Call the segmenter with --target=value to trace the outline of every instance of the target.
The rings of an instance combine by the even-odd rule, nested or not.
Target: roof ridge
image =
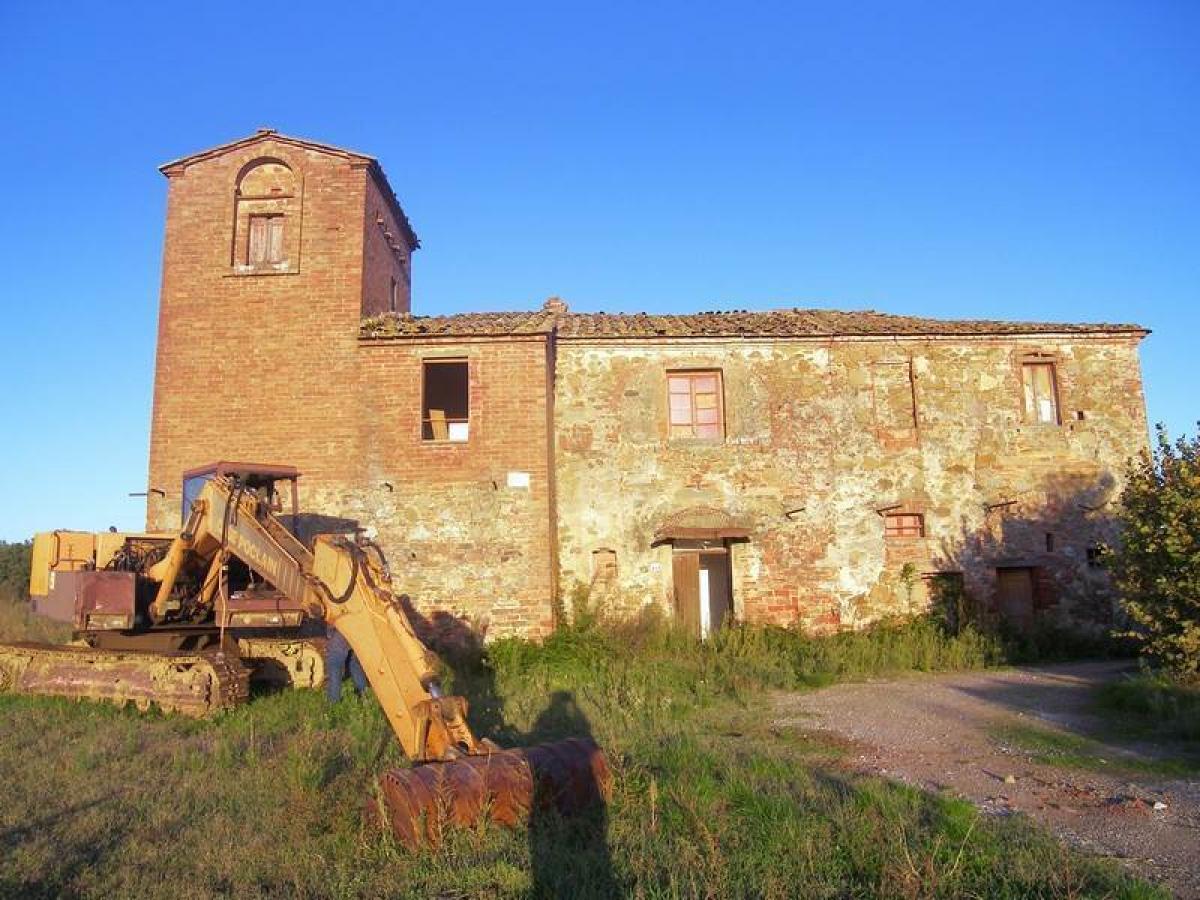
[[[977,319],[942,319],[866,310],[861,311],[785,308],[762,311],[720,311],[685,313],[620,312],[616,313],[564,311],[544,308],[540,309],[490,312],[465,312],[420,316],[387,313],[363,320],[360,334],[364,337],[397,337],[436,334],[444,335],[521,334],[554,333],[565,339],[577,338],[802,337],[887,337],[1016,335],[1067,333],[1148,334],[1150,330],[1136,324],[1036,322]]]
[[[189,164],[224,153],[242,146],[246,146],[262,140],[275,140],[338,155],[356,158],[365,162],[377,162],[376,157],[343,147],[285,134],[270,128],[259,128],[252,134],[216,145],[169,161],[159,166],[159,170],[165,173],[169,169]]]

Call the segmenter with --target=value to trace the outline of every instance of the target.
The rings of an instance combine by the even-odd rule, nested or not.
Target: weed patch
[[[838,762],[842,749],[820,736],[773,730],[762,714],[763,692],[900,672],[977,668],[1010,660],[1004,640],[968,628],[951,635],[930,620],[886,623],[867,632],[813,639],[787,629],[734,626],[700,644],[653,618],[563,629],[539,645],[514,639],[446,656],[446,686],[467,696],[475,732],[508,747],[591,734],[606,748],[614,775],[612,802],[569,822],[541,813],[520,831],[487,826],[453,832],[440,852],[408,852],[362,822],[363,805],[386,766],[407,765],[374,698],[350,696],[331,708],[316,691],[258,694],[247,705],[204,721],[50,698],[0,696],[0,779],[7,793],[0,807],[0,896],[341,897],[958,897],[1161,896],[1110,863],[1076,854],[1021,820],[982,820],[971,806],[883,780],[847,775]],[[170,860],[168,880],[146,860]]]

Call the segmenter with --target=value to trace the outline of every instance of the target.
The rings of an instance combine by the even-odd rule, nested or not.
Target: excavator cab
[[[207,483],[216,477],[230,477],[255,494],[267,510],[284,524],[293,534],[297,534],[298,514],[298,500],[297,481],[301,473],[293,467],[223,461],[219,461],[185,471],[182,480],[181,527],[186,526],[193,504]]]

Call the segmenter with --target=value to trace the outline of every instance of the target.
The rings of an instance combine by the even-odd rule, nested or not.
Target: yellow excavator
[[[0,690],[127,702],[200,715],[246,701],[250,672],[241,659],[241,646],[225,632],[322,620],[334,624],[353,649],[383,710],[412,767],[390,770],[380,778],[379,808],[399,840],[410,847],[438,843],[446,825],[471,825],[483,816],[514,826],[534,809],[549,805],[566,815],[604,799],[609,793],[610,777],[604,752],[591,740],[576,739],[506,751],[470,732],[465,698],[443,695],[438,682],[436,656],[420,641],[392,586],[392,576],[380,547],[360,534],[316,534],[310,543],[297,536],[297,516],[285,528],[278,488],[295,470],[245,465],[207,472],[185,492],[186,521],[178,535],[92,536],[90,565],[87,541],[77,537],[79,567],[63,566],[63,546],[36,548],[30,594],[43,598],[43,611],[69,612],[79,628],[74,645],[0,644]],[[60,565],[41,583],[49,561]]]

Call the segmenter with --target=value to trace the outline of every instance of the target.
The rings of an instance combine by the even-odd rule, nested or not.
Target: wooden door
[[[677,620],[688,633],[700,637],[699,553],[674,552],[672,556],[675,609]]]
[[[1034,574],[1031,568],[1006,568],[998,570],[998,610],[1002,618],[1020,630],[1028,630],[1032,625],[1034,605]]]

